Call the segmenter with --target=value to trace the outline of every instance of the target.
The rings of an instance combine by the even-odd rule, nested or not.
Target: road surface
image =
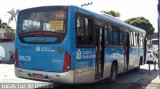
[[[29,80],[18,78],[15,76],[14,71],[14,65],[12,64],[0,64],[0,88],[18,88],[25,89],[23,88],[36,89],[44,88],[59,89],[94,89],[160,89],[160,85],[159,72],[158,67],[156,71],[153,70],[155,66],[151,65],[151,73],[149,76],[148,71],[148,66],[147,64],[140,67],[142,68],[137,72],[133,70],[126,73],[122,74],[119,75],[118,78],[115,83],[111,84],[108,83],[107,80],[102,81],[97,83],[89,84],[78,85],[72,86],[68,86],[60,84],[55,84],[37,81]]]

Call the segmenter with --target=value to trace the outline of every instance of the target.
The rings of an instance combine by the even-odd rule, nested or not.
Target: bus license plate
[[[33,77],[38,78],[44,78],[44,75],[40,74],[33,74]]]

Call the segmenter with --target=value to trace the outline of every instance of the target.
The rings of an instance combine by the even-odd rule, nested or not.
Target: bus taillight
[[[15,53],[15,66],[18,67],[19,66],[18,59],[18,50],[16,48]]]
[[[68,52],[66,52],[65,55],[64,63],[63,68],[63,72],[66,72],[70,70],[71,62],[71,58]]]

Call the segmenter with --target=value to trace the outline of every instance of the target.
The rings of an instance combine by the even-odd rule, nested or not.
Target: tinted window
[[[43,31],[47,31],[59,33],[64,34],[66,31],[65,25],[66,23],[66,11],[62,10],[52,11],[46,10],[46,11],[38,9],[39,10],[32,11],[32,10],[28,12],[22,13],[19,14],[19,21],[18,21],[19,23],[18,24],[19,28],[18,33],[21,34],[32,32]]]
[[[93,21],[90,19],[84,16],[77,16],[77,22],[76,29],[77,29],[76,33],[77,35],[76,40],[77,38],[77,44],[81,46],[92,45],[93,45]]]
[[[121,45],[122,47],[123,43],[123,33],[124,32],[120,31],[119,41],[119,45]]]
[[[112,31],[112,25],[109,25],[108,28],[108,44],[111,45],[113,44],[113,40]]]
[[[152,40],[152,44],[154,45],[158,45],[158,40]]]
[[[108,25],[108,44],[113,46],[117,46],[121,44],[120,43],[122,44],[122,42],[120,42],[120,35],[122,37],[120,33],[120,28],[112,25]],[[121,39],[122,41],[122,38]]]

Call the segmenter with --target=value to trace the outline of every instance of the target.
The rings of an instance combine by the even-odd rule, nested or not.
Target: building
[[[154,33],[151,37],[151,39],[158,39],[158,32],[156,33]]]
[[[5,31],[2,29],[0,29],[0,39],[5,39],[6,38],[5,35]]]

